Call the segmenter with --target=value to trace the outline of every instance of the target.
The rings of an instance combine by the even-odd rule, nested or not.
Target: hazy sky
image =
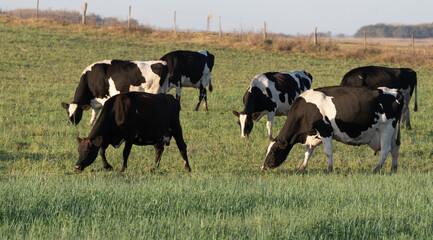
[[[145,0],[138,1],[126,0],[39,0],[39,9],[64,10],[73,10],[81,12],[85,2],[89,3],[87,13],[92,13],[107,17],[114,17],[127,20],[129,6],[132,6],[132,17],[141,23],[160,29],[171,29],[173,25],[173,16],[175,10],[177,15],[177,28],[184,30],[206,30],[206,18],[208,14],[213,14],[213,20],[210,25],[210,30],[218,31],[218,16],[221,16],[222,31],[259,31],[263,29],[263,22],[267,21],[267,31],[275,33],[298,34],[310,34],[317,25],[319,32],[326,32],[330,31],[334,34],[342,33],[348,35],[353,35],[361,26],[379,23],[414,24],[433,22],[433,0],[300,0],[267,0],[263,1],[253,0]],[[0,0],[0,9],[5,10],[12,10],[18,8],[35,8],[38,0]]]

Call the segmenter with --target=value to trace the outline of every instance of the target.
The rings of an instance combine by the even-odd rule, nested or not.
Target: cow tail
[[[399,146],[400,146],[401,142],[401,135],[400,126],[401,118],[399,118],[397,122],[397,129],[398,127],[397,132],[396,145]]]
[[[417,84],[415,84],[415,98],[414,107],[414,111],[417,111],[418,110],[417,97]]]
[[[211,79],[209,82],[209,91],[212,92],[213,91],[213,87],[211,83]]]

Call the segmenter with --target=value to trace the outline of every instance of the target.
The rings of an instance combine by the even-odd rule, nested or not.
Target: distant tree
[[[408,25],[403,25],[379,24],[363,26],[355,33],[354,37],[364,37],[364,30],[369,37],[398,38],[410,38],[414,34],[418,38],[433,38],[433,23],[430,24]]]

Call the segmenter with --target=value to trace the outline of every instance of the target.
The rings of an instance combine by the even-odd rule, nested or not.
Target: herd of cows
[[[304,170],[315,148],[323,143],[328,163],[328,171],[333,171],[332,154],[333,150],[332,139],[351,145],[368,144],[375,153],[380,151],[380,159],[375,171],[380,171],[390,151],[392,158],[392,170],[397,171],[400,142],[400,120],[410,130],[409,102],[415,91],[415,101],[414,110],[417,111],[417,79],[416,72],[408,68],[390,68],[374,66],[367,66],[354,69],[345,74],[340,85],[311,89],[313,78],[311,74],[305,71],[281,72],[269,72],[257,75],[251,81],[243,98],[244,108],[242,112],[232,111],[238,119],[242,137],[247,137],[252,130],[254,121],[258,121],[267,114],[267,129],[270,142],[262,170],[278,167],[284,162],[294,145],[300,143],[306,146],[305,157],[299,169]],[[202,101],[207,112],[207,88],[212,92],[211,73],[215,59],[213,55],[207,51],[175,51],[166,54],[157,61],[142,62],[138,61],[108,60],[93,63],[84,70],[74,96],[74,100],[69,104],[62,102],[62,106],[66,109],[69,122],[75,125],[81,121],[83,111],[92,108],[92,114],[89,124],[93,126],[87,138],[82,139],[77,137],[79,157],[75,169],[81,170],[93,163],[99,152],[105,169],[111,170],[112,166],[106,161],[105,150],[110,144],[116,149],[125,141],[122,172],[127,168],[127,162],[132,145],[153,145],[155,149],[155,167],[157,167],[165,146],[169,145],[173,136],[184,161],[186,171],[192,171],[188,161],[187,148],[183,136],[179,118],[181,87],[191,87],[200,89],[199,100],[195,109],[197,111]],[[287,119],[278,136],[274,139],[272,135],[273,117],[286,115]],[[166,92],[176,87],[176,99]],[[100,110],[99,118],[94,122]]]

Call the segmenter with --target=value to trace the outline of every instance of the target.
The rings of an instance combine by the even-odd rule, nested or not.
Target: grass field
[[[432,69],[426,66],[391,65],[386,62],[357,61],[344,58],[330,58],[316,57],[312,54],[297,54],[278,53],[261,50],[241,50],[213,44],[192,43],[168,38],[163,41],[150,35],[111,34],[110,29],[95,31],[69,26],[53,28],[30,23],[12,23],[6,18],[0,17],[1,44],[0,49],[0,239],[44,239],[48,238],[123,239],[139,238],[154,239],[216,239],[345,238],[402,238],[431,239],[433,235],[433,192],[432,188],[433,150],[432,101],[428,97],[433,95]],[[256,124],[248,141],[242,139],[232,110],[242,110],[242,96],[253,75],[269,71],[305,69],[313,75],[313,88],[338,84],[345,72],[355,67],[368,64],[401,67],[412,67],[418,74],[419,89],[418,93],[419,111],[411,114],[413,131],[403,130],[398,173],[390,174],[391,160],[386,161],[383,175],[371,173],[379,160],[367,146],[355,147],[334,143],[334,174],[325,174],[326,164],[322,147],[318,148],[309,163],[307,174],[298,174],[296,170],[303,158],[304,146],[296,145],[287,160],[280,168],[265,172],[260,171],[268,142],[264,118]],[[77,157],[76,136],[85,137],[91,129],[85,123],[90,119],[90,112],[86,112],[78,128],[67,125],[66,113],[59,102],[71,102],[83,68],[94,62],[105,59],[155,60],[170,51],[179,49],[198,50],[206,49],[215,55],[216,60],[212,75],[214,90],[208,97],[210,111],[193,111],[198,97],[198,90],[183,88],[181,121],[193,173],[187,174],[182,170],[183,161],[174,143],[162,155],[160,167],[155,173],[151,171],[154,155],[153,147],[132,147],[127,173],[119,173],[122,164],[122,149],[107,148],[107,158],[114,168],[113,172],[103,171],[100,157],[81,174],[73,170]],[[274,133],[276,137],[284,122],[285,116],[275,120]]]

